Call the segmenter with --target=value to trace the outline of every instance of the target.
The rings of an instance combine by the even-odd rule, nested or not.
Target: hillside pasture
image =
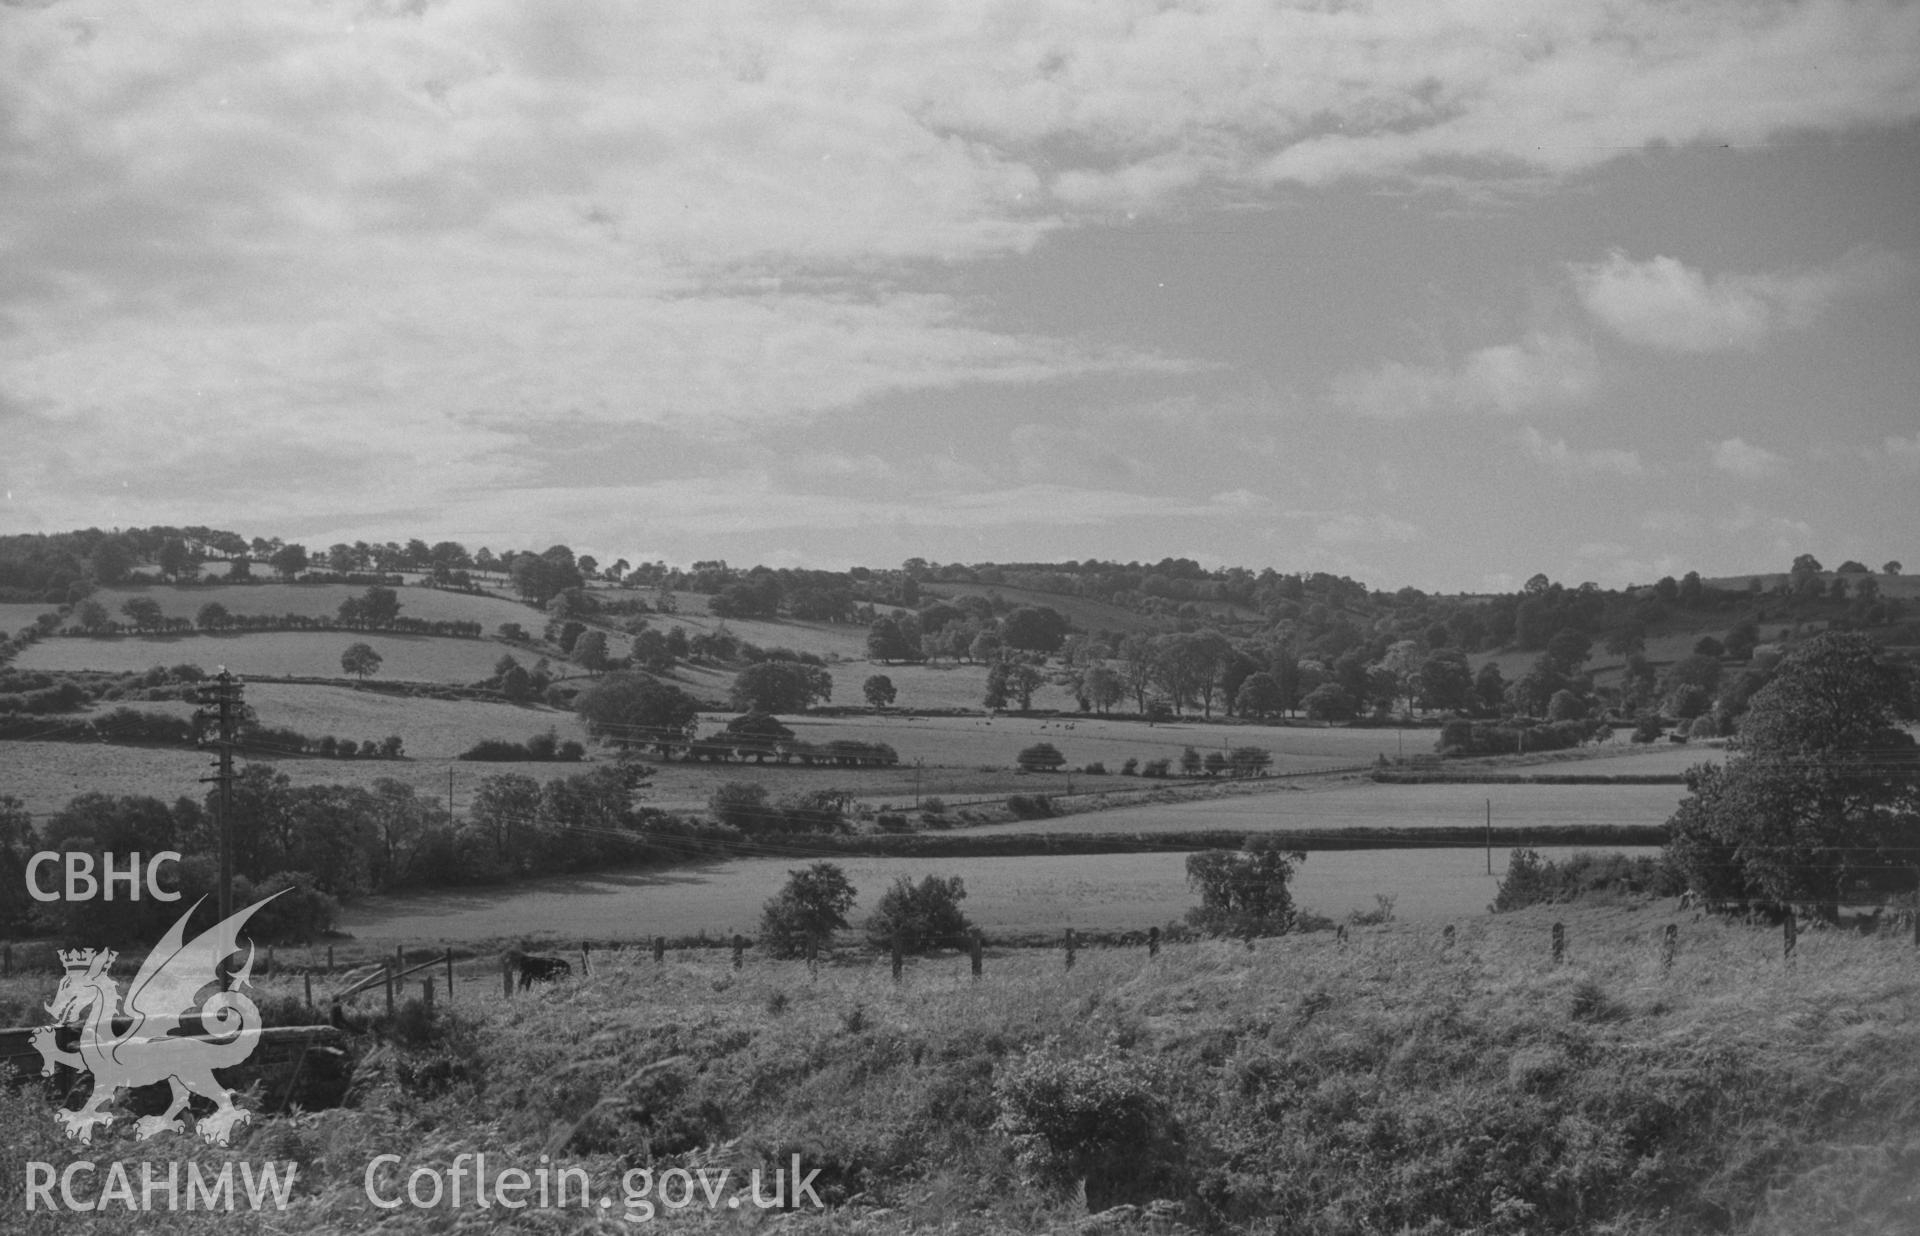
[[[842,738],[892,744],[906,764],[920,759],[929,766],[1013,768],[1019,750],[1042,740],[1056,745],[1072,768],[1099,761],[1116,773],[1126,758],[1178,760],[1189,744],[1202,753],[1246,745],[1264,747],[1274,755],[1273,772],[1299,772],[1366,763],[1383,754],[1394,757],[1398,743],[1395,731],[1207,723],[1201,720],[1148,723],[1077,715],[1054,717],[1009,716],[926,716],[870,714],[833,717],[782,717],[800,739],[818,742]],[[1434,730],[1409,730],[1405,738],[1409,750],[1430,750]]]
[[[1074,629],[1090,633],[1103,630],[1117,631],[1126,634],[1138,632],[1164,632],[1172,629],[1173,621],[1095,599],[1045,592],[1017,586],[944,582],[923,584],[923,595],[951,600],[966,596],[1000,597],[1013,606],[1048,607],[1063,615]],[[1200,602],[1207,613],[1233,611],[1234,607],[1221,602]]]
[[[148,796],[170,803],[183,796],[202,802],[212,787],[198,780],[209,773],[210,755],[202,750],[63,742],[0,742],[0,793],[18,797],[33,814],[54,813],[79,794],[94,792],[115,796]],[[466,812],[483,777],[513,772],[542,780],[584,771],[585,765],[566,763],[473,763],[442,761],[291,757],[271,763],[295,785],[337,784],[368,787],[381,778],[397,779],[437,805],[448,801],[450,771],[453,775],[453,809],[456,816]],[[384,736],[353,733],[354,739]],[[241,766],[256,762],[242,758]]]
[[[336,617],[342,601],[364,595],[365,587],[341,584],[266,583],[246,585],[182,586],[157,584],[138,588],[101,588],[91,596],[119,621],[123,604],[132,597],[146,597],[158,602],[166,617],[193,619],[205,604],[217,602],[234,615],[256,616],[299,615],[305,617]],[[476,595],[429,588],[407,587],[396,589],[402,617],[431,621],[476,621],[489,635],[502,623],[516,622],[536,635],[545,622],[544,613],[521,603],[490,595]]]
[[[562,739],[590,743],[585,727],[574,713],[541,705],[518,705],[480,700],[443,700],[402,697],[344,687],[262,682],[247,684],[246,697],[266,726],[291,728],[313,736],[331,735],[361,739],[397,734],[403,739],[405,754],[413,759],[445,762],[488,737],[520,742],[551,729]],[[567,772],[576,766],[552,766]]]
[[[344,677],[339,656],[352,643],[367,643],[384,659],[376,678],[391,681],[469,684],[487,679],[504,648],[494,641],[342,630],[313,632],[287,631],[159,636],[45,639],[23,650],[14,662],[19,668],[55,672],[81,670],[112,672],[141,671],[156,665],[197,664],[211,673],[220,665],[241,676]]]
[[[1122,833],[1214,830],[1331,830],[1362,827],[1382,828],[1471,827],[1485,823],[1490,800],[1495,827],[1629,825],[1658,826],[1668,821],[1685,793],[1684,787],[1657,785],[1557,785],[1387,784],[1345,780],[1303,783],[1266,793],[1124,807],[1044,821],[986,825],[967,830],[971,833]]]
[[[763,906],[804,862],[792,859],[743,859],[655,871],[552,878],[512,888],[385,895],[356,902],[344,911],[341,928],[359,938],[409,942],[474,941],[531,935],[640,941],[655,936],[756,934]],[[968,892],[961,909],[987,933],[1046,934],[1065,931],[1140,931],[1179,920],[1199,900],[1186,879],[1184,854],[1162,853],[1036,858],[1020,857],[925,860],[853,857],[838,862],[860,894],[848,919],[857,924],[872,912],[880,896],[898,877],[960,876]],[[1296,905],[1330,917],[1375,908],[1376,893],[1394,896],[1396,917],[1422,922],[1485,917],[1509,856],[1496,850],[1491,877],[1481,849],[1351,851],[1314,853],[1296,871],[1292,889]],[[1542,856],[1564,859],[1571,850],[1547,849]]]
[[[864,624],[730,618],[722,619],[711,617],[704,609],[683,604],[676,613],[646,615],[652,628],[665,632],[676,626],[684,628],[690,636],[724,630],[740,640],[764,648],[785,648],[814,655],[828,661],[865,661],[868,629]]]
[[[60,607],[49,603],[9,603],[0,603],[0,636],[10,636],[25,628],[33,627],[40,615],[57,612]]]

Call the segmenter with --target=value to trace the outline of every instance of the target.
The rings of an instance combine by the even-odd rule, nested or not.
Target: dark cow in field
[[[528,990],[534,981],[554,981],[571,976],[571,965],[565,958],[530,955],[514,950],[507,954],[507,962],[516,969],[519,977],[518,990]]]

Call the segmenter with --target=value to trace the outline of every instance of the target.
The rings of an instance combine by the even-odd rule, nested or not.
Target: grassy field
[[[1370,762],[1382,753],[1393,758],[1400,744],[1396,731],[1209,724],[1199,720],[1153,723],[1081,717],[975,717],[847,716],[831,718],[782,718],[799,737],[814,740],[846,738],[890,743],[907,763],[917,759],[947,767],[1012,767],[1020,750],[1042,740],[1056,745],[1072,768],[1100,761],[1116,772],[1126,758],[1178,760],[1188,745],[1204,753],[1244,745],[1264,747],[1274,754],[1274,772],[1304,771]],[[1407,731],[1405,742],[1409,750],[1430,750],[1436,730]]]
[[[38,816],[57,811],[75,796],[92,791],[118,796],[151,796],[169,803],[182,796],[202,800],[211,787],[197,781],[210,772],[210,756],[197,750],[59,742],[0,742],[0,792],[20,798]],[[274,764],[295,785],[341,784],[368,787],[381,778],[392,778],[414,787],[416,792],[437,803],[447,802],[450,770],[453,775],[454,813],[465,813],[482,777],[511,771],[541,780],[581,770],[582,765],[550,763],[457,763],[416,760],[344,760],[289,757]],[[385,733],[346,734],[336,731],[336,737],[381,738]]]
[[[1912,1125],[1920,1082],[1920,995],[1905,946],[1830,932],[1802,936],[1797,967],[1783,966],[1775,933],[1673,918],[1663,907],[1614,906],[1474,917],[1447,949],[1427,922],[1259,942],[1170,945],[1153,961],[1140,949],[1089,949],[1065,972],[1057,952],[992,953],[978,983],[952,955],[910,963],[903,983],[889,982],[885,965],[806,966],[753,958],[736,974],[721,950],[673,954],[662,967],[640,954],[597,955],[593,975],[507,1001],[484,962],[465,968],[449,1014],[408,1013],[361,1063],[350,1108],[255,1118],[223,1152],[182,1136],[136,1144],[124,1121],[88,1153],[65,1142],[36,1088],[0,1089],[0,1198],[15,1232],[72,1231],[73,1215],[23,1212],[26,1162],[140,1161],[294,1161],[301,1176],[288,1209],[260,1216],[100,1209],[85,1221],[107,1233],[525,1230],[615,1232],[652,1218],[678,1230],[964,1234],[1229,1231],[1347,1236],[1368,1232],[1601,1233],[1648,1236],[1908,1233],[1920,1208]],[[461,1211],[374,1210],[363,1186],[374,1155],[397,1154],[396,1191],[416,1166],[440,1172],[480,1151],[490,1166],[578,1166],[607,1210],[525,1210],[506,1224],[470,1202]],[[749,1169],[801,1156],[827,1209],[766,1217],[724,1205]],[[717,1207],[654,1212],[628,1168],[733,1168]],[[1089,1212],[1160,1197],[1166,1210],[1090,1223]],[[1552,920],[1567,923],[1568,965],[1548,965],[1546,935]],[[45,979],[10,984],[8,1003],[31,1008],[49,994]],[[1680,921],[1672,972],[1658,964],[1659,932]],[[268,978],[261,995],[286,997],[298,982]]]
[[[301,584],[267,583],[248,585],[185,586],[155,584],[134,588],[100,588],[91,597],[117,619],[126,600],[144,596],[159,603],[165,616],[193,619],[205,604],[217,602],[233,614],[245,616],[294,614],[310,617],[337,615],[341,601],[363,595],[366,588],[342,584]],[[401,616],[430,621],[478,621],[489,635],[501,623],[516,622],[536,634],[545,622],[545,614],[529,606],[496,596],[468,594],[428,588],[404,587],[397,590]]]
[[[924,586],[925,595],[949,599],[972,595],[985,597],[998,595],[1014,606],[1048,606],[1066,617],[1073,628],[1089,632],[1108,630],[1129,633],[1141,631],[1161,632],[1172,629],[1171,621],[1099,600],[1038,591],[1028,588],[1000,585],[949,583],[935,583]],[[1207,612],[1229,612],[1234,608],[1223,603],[1202,603]]]
[[[1401,828],[1476,826],[1485,823],[1489,800],[1496,827],[1588,825],[1660,825],[1671,816],[1684,791],[1684,786],[1380,784],[1363,781],[1309,781],[1267,793],[1125,807],[1033,823],[983,825],[972,831],[991,833],[1040,831],[1074,833],[1280,829],[1304,831],[1360,827]]]
[[[46,671],[91,670],[112,672],[139,671],[157,665],[196,664],[209,671],[223,665],[240,676],[288,676],[341,677],[340,654],[353,643],[368,643],[384,660],[376,677],[386,680],[467,684],[487,679],[505,647],[497,642],[427,636],[340,631],[318,632],[277,631],[235,634],[59,639],[41,641],[23,650],[13,663],[20,668]]]
[[[10,636],[22,629],[33,626],[37,618],[42,614],[57,612],[58,606],[46,603],[0,603],[0,635]]]
[[[549,879],[511,889],[436,891],[368,899],[348,908],[341,927],[365,944],[472,942],[529,936],[560,940],[642,940],[663,936],[756,934],[762,908],[803,862],[795,859],[743,859],[667,870]],[[989,934],[1045,934],[1073,927],[1083,931],[1140,931],[1179,920],[1198,900],[1186,881],[1183,854],[1165,853],[1038,858],[992,857],[946,860],[850,858],[837,862],[861,895],[848,920],[858,925],[897,877],[961,876],[969,892],[962,910]],[[1484,917],[1509,856],[1496,849],[1489,877],[1485,851],[1478,849],[1330,851],[1311,854],[1295,873],[1295,904],[1330,917],[1375,908],[1377,893],[1394,896],[1396,916],[1430,923]],[[1562,857],[1573,851],[1549,847],[1539,853]]]
[[[541,705],[520,705],[469,700],[452,701],[398,697],[346,688],[298,684],[257,683],[247,686],[246,696],[265,725],[290,727],[312,735],[367,736],[401,735],[407,755],[417,760],[445,762],[486,737],[521,741],[552,728],[560,738],[589,742],[586,729],[574,713]]]

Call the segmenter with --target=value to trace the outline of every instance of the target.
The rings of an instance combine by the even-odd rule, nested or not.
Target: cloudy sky
[[[1508,585],[1539,570],[1571,584],[1783,569],[1793,555],[1920,562],[1920,5],[1885,2],[1550,0],[1150,4],[1113,0],[638,4],[620,0],[0,1],[0,529],[200,523],[314,543],[419,536],[503,549],[565,542],[603,557],[791,565],[1178,556],[1451,591]]]

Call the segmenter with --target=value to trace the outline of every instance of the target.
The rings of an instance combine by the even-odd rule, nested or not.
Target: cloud
[[[1703,527],[1703,519],[1690,511],[1653,510],[1644,515],[1638,523],[1643,531],[1666,535],[1691,536],[1699,533]]]
[[[1716,526],[1722,533],[1737,534],[1760,532],[1771,538],[1770,547],[1777,553],[1795,553],[1810,547],[1814,539],[1814,532],[1810,523],[1789,517],[1772,515],[1743,502],[1729,515],[1717,521]]]
[[[1610,542],[1590,542],[1579,545],[1574,554],[1575,566],[1582,577],[1606,587],[1618,587],[1645,582],[1680,573],[1687,568],[1678,555],[1661,555],[1651,558],[1639,557],[1627,546]]]
[[[1457,364],[1412,365],[1391,361],[1373,370],[1350,371],[1334,378],[1331,395],[1335,404],[1371,418],[1396,419],[1442,412],[1488,412],[1508,414],[1580,402],[1590,398],[1598,382],[1597,361],[1591,346],[1570,335],[1536,332],[1517,343],[1482,348],[1469,354]]]
[[[1785,471],[1786,460],[1778,454],[1735,437],[1715,443],[1711,446],[1711,463],[1716,469],[1744,479],[1756,480],[1778,475]]]
[[[1581,450],[1570,447],[1564,440],[1547,438],[1536,429],[1528,426],[1522,433],[1522,443],[1533,458],[1565,474],[1598,473],[1627,477],[1644,477],[1648,472],[1637,451],[1608,448]]]
[[[1920,430],[1910,437],[1905,438],[1889,435],[1883,441],[1885,457],[1904,470],[1920,470]]]
[[[637,5],[588,0],[264,4],[219,0],[164,7],[68,0],[8,10],[0,51],[0,215],[8,272],[0,284],[0,388],[41,419],[8,436],[5,466],[23,507],[104,523],[122,480],[193,476],[213,457],[249,465],[259,523],[332,508],[385,509],[525,482],[527,443],[580,425],[634,423],[740,437],[910,393],[1191,371],[1188,359],[996,322],[953,291],[957,265],[1024,253],[1088,222],[1255,199],[1274,186],[1449,176],[1470,185],[1547,185],[1654,144],[1732,142],[1905,123],[1920,115],[1920,8],[1884,0],[1757,7],[1734,0],[1628,5],[1582,0],[1525,9],[1459,4],[1130,6],[1042,0],[982,14],[965,0],[871,9],[769,4]],[[1587,399],[1596,381],[1590,347],[1545,334],[1437,365],[1394,365],[1343,380],[1341,401],[1373,416],[1471,408],[1506,413]]]
[[[1274,506],[1273,499],[1244,488],[1237,488],[1214,494],[1210,500],[1215,505],[1244,511],[1267,510]]]
[[[1150,478],[1153,471],[1147,464],[1113,449],[1104,436],[1085,428],[1068,428],[1029,422],[1012,429],[1010,443],[1017,471],[1022,478],[1033,481],[1066,481],[1086,485],[1128,484]]]
[[[1339,511],[1290,510],[1283,513],[1286,517],[1310,522],[1315,540],[1325,545],[1387,544],[1412,542],[1423,537],[1423,530],[1416,525],[1381,513],[1367,514]]]
[[[1622,338],[1647,347],[1686,353],[1739,349],[1752,351],[1773,334],[1809,327],[1839,298],[1884,292],[1906,275],[1910,265],[1903,257],[1879,251],[1857,250],[1831,265],[1794,272],[1708,276],[1665,255],[1638,262],[1617,251],[1601,262],[1570,267],[1581,301],[1593,316]]]

